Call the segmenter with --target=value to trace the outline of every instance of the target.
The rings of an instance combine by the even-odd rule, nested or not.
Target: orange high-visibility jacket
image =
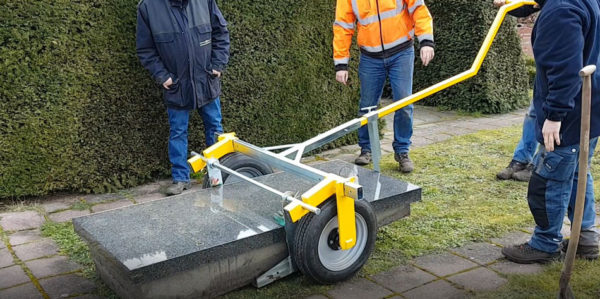
[[[371,56],[376,57],[385,53],[394,52],[400,48],[406,48],[411,45],[415,35],[422,45],[433,46],[433,24],[431,15],[423,0],[337,0],[336,15],[333,27],[334,37],[333,41],[334,59],[336,70],[346,69],[350,56],[350,48],[355,27],[359,27],[357,41],[362,53]]]

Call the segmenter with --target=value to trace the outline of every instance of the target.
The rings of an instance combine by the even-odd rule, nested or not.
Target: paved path
[[[94,195],[58,195],[30,205],[36,209],[20,212],[0,213],[0,298],[99,298],[96,285],[81,276],[81,267],[58,253],[58,247],[53,241],[40,235],[40,228],[45,221],[66,222],[75,217],[136,204],[164,197],[162,193],[170,182],[166,179],[114,194]],[[531,231],[526,229],[486,243],[478,243],[459,248],[449,250],[441,254],[424,256],[389,271],[364,278],[357,278],[337,286],[325,294],[316,294],[310,298],[381,298],[386,297],[403,298],[441,298],[464,297],[469,290],[489,290],[503,285],[507,281],[498,273],[533,273],[541,270],[538,265],[520,266],[509,264],[501,258],[500,246],[527,240]],[[507,114],[478,117],[461,116],[453,112],[439,112],[435,108],[415,106],[413,147],[418,147],[448,139],[454,136],[472,133],[482,129],[495,129],[522,123],[525,110]],[[360,149],[354,145],[319,153],[321,157],[329,159],[334,158],[352,162]],[[392,121],[388,118],[387,125],[382,142],[382,149],[387,153],[393,152],[391,146],[393,134],[391,130]]]

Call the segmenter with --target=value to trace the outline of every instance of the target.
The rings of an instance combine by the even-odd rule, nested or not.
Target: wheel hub
[[[327,241],[328,246],[333,250],[339,250],[341,249],[339,245],[339,233],[338,228],[335,228],[329,233]]]

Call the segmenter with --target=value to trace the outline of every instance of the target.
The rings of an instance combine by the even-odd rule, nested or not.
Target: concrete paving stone
[[[570,225],[564,224],[563,225],[561,229],[561,233],[564,239],[569,237],[571,232],[571,228]]]
[[[486,268],[482,267],[477,269],[466,272],[453,276],[448,277],[447,279],[459,285],[463,286],[468,289],[476,291],[487,291],[496,289],[503,285],[507,283],[506,279],[501,277],[494,272]]]
[[[0,289],[12,287],[30,281],[29,277],[25,273],[20,266],[16,265],[11,267],[0,269]]]
[[[44,279],[39,280],[39,282],[42,287],[48,294],[52,298],[61,298],[68,297],[74,295],[80,295],[94,292],[96,289],[96,285],[91,281],[80,276],[73,274],[68,274],[70,275],[60,276]]]
[[[479,119],[472,119],[468,121],[456,122],[451,124],[454,126],[461,127],[469,129],[487,130],[496,129],[498,128],[494,125],[489,124]]]
[[[5,249],[0,249],[0,268],[2,268],[10,266],[14,264],[13,256],[7,248],[3,248]]]
[[[52,213],[61,210],[69,209],[73,202],[56,200],[55,201],[42,203],[41,205],[44,210],[48,213]]]
[[[497,260],[503,257],[501,252],[501,248],[492,244],[486,243],[474,243],[458,248],[452,249],[452,251],[458,254],[467,258],[472,261],[485,265]]]
[[[136,197],[135,196],[133,200],[137,203],[143,203],[151,201],[160,199],[165,198],[165,195],[161,193],[149,193],[151,194],[141,195]]]
[[[414,137],[410,140],[412,141],[411,147],[415,148],[425,146],[433,143],[434,142],[430,140],[423,137],[418,137],[412,136]]]
[[[81,210],[83,211],[75,210],[68,210],[66,211],[50,214],[49,217],[52,221],[59,222],[66,222],[71,220],[74,218],[88,215],[91,213],[87,210]]]
[[[31,229],[35,228],[39,228],[44,222],[43,217],[34,211],[25,211],[23,212],[18,212],[6,213],[0,214],[0,226],[6,231],[15,231]]]
[[[2,249],[6,248],[6,246],[4,242],[0,239],[0,249]]]
[[[354,161],[358,155],[356,154],[343,154],[337,157],[336,158],[336,159],[351,163],[354,163]]]
[[[93,204],[97,204],[112,201],[120,200],[125,198],[124,194],[114,193],[110,193],[106,194],[101,194],[85,195],[84,200],[88,203]]]
[[[431,135],[424,137],[429,140],[433,143],[441,142],[451,138],[453,136],[444,134],[440,134],[438,135]]]
[[[393,293],[388,290],[364,278],[354,279],[348,282],[342,284],[329,291],[328,292],[329,297],[336,299],[345,299],[382,298],[390,295]]]
[[[37,241],[41,239],[41,233],[39,229],[23,231],[16,232],[8,236],[9,238],[9,243],[13,246],[19,245],[32,242]]]
[[[312,295],[308,297],[304,298],[307,299],[327,299],[329,298],[325,296],[320,294],[316,294],[318,295]]]
[[[397,293],[400,293],[427,283],[436,279],[436,277],[415,267],[403,265],[395,268],[389,271],[377,274],[372,277],[377,283]]]
[[[382,143],[381,146],[382,154],[390,153],[394,153],[394,150],[391,142],[387,143],[386,141],[386,143]]]
[[[23,261],[25,261],[37,258],[54,255],[58,253],[58,248],[56,244],[52,240],[48,239],[43,239],[40,241],[12,247],[17,257]]]
[[[94,294],[85,294],[80,296],[72,297],[70,298],[81,299],[102,299],[107,298]]]
[[[448,125],[450,126],[446,126],[444,131],[442,131],[443,133],[454,136],[457,136],[469,134],[474,132],[474,130],[461,127],[453,125]]]
[[[137,196],[149,194],[158,192],[160,188],[161,187],[159,182],[155,182],[146,184],[130,189],[130,190],[133,196]]]
[[[42,294],[39,291],[31,282],[27,284],[23,285],[2,290],[0,290],[0,299],[33,299],[44,298]]]
[[[33,260],[25,263],[27,267],[31,270],[33,275],[37,278],[40,278],[62,274],[72,272],[81,269],[80,265],[70,260],[64,256],[55,256],[55,257]]]
[[[443,298],[447,299],[462,298],[466,298],[466,293],[462,290],[458,289],[454,287],[449,283],[443,280],[438,280],[419,287],[402,294],[406,298],[422,299],[427,298]]]
[[[447,252],[441,254],[433,255],[429,255],[420,257],[414,260],[415,265],[439,276],[444,276],[462,271],[479,265],[466,259]]]
[[[496,263],[489,267],[501,273],[508,274],[535,274],[540,273],[543,269],[542,265],[538,264],[519,264],[504,260]]]
[[[125,200],[120,200],[113,202],[105,203],[96,205],[92,207],[92,212],[95,213],[103,211],[111,210],[133,205],[133,202],[129,200],[123,199]]]
[[[500,245],[504,247],[518,244],[522,244],[526,242],[530,239],[531,235],[531,234],[526,233],[522,232],[518,231],[520,232],[513,232],[506,235],[501,238],[495,238],[491,239],[492,242],[496,244]]]

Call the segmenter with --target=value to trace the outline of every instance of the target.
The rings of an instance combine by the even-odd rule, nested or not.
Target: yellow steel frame
[[[356,178],[343,178],[336,175],[330,174],[302,195],[302,201],[313,206],[317,206],[335,195],[337,203],[338,218],[340,241],[340,247],[344,250],[352,248],[356,242],[354,199],[345,192],[345,183],[354,182]],[[521,0],[508,3],[500,8],[494,21],[470,69],[427,88],[394,103],[375,111],[380,118],[431,95],[474,76],[478,73],[505,16],[510,11],[525,5],[536,5],[535,1]],[[203,157],[218,159],[227,154],[236,151],[234,142],[237,138],[234,133],[220,135],[217,143],[203,151]],[[310,211],[293,202],[284,207],[291,217],[292,221],[296,222]],[[206,166],[205,160],[198,156],[194,156],[188,161],[193,171],[198,172]],[[361,127],[368,123],[368,117],[360,117]]]

